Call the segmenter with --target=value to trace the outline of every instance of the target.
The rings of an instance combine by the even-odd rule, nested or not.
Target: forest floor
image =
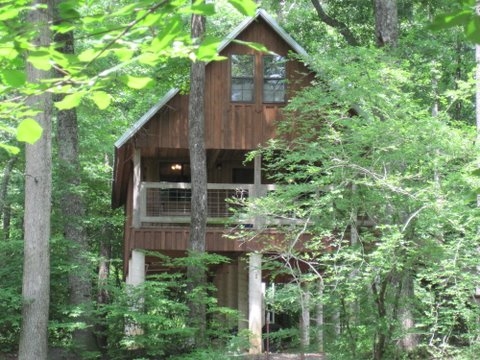
[[[254,355],[236,356],[231,359],[248,360],[324,360],[327,358],[323,355],[319,354],[304,354],[304,358],[299,354],[293,354],[273,353],[265,354]],[[6,354],[0,352],[0,360],[17,360],[17,354]],[[66,359],[63,357],[51,357],[57,359]]]
[[[299,354],[272,353],[267,354],[252,355],[248,355],[241,359],[248,360],[325,360],[326,358],[323,354],[310,354],[308,353],[303,355]]]

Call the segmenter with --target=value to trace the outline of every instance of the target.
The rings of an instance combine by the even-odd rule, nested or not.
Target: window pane
[[[275,55],[273,56],[264,56],[263,61],[263,79],[264,77],[263,86],[263,102],[285,102],[285,83],[286,73],[285,58],[281,56]]]
[[[273,79],[275,80],[268,79],[264,79],[264,87],[263,91],[264,95],[264,102],[284,102],[285,98],[285,84],[284,79]]]
[[[231,60],[232,58],[232,77],[253,77],[253,55],[232,55]]]
[[[248,102],[252,102],[254,98],[254,63],[252,55],[231,55],[231,101]]]
[[[249,78],[232,78],[232,87],[231,100],[233,101],[248,102],[253,101],[254,85],[253,79]]]

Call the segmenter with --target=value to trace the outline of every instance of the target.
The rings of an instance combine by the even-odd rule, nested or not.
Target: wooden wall
[[[281,118],[281,110],[284,104],[267,104],[262,102],[262,78],[258,76],[255,87],[256,94],[254,103],[236,103],[230,101],[230,62],[226,60],[207,64],[206,70],[205,116],[206,136],[206,148],[211,149],[254,149],[275,136],[275,122]],[[142,154],[150,156],[154,154],[154,148],[188,148],[188,95],[177,95],[152,118],[136,135],[135,145],[142,148]],[[291,48],[260,18],[240,34],[238,39],[245,41],[252,41],[264,44],[272,51],[286,57]],[[303,64],[291,60],[287,65],[287,92],[290,97],[294,92],[310,83],[312,76]],[[255,55],[256,68],[261,70],[262,58],[261,53],[243,45],[231,43],[220,54],[228,57],[231,54],[250,54]]]

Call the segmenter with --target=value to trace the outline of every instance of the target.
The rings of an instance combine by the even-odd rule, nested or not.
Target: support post
[[[263,318],[262,313],[263,296],[262,291],[262,272],[261,268],[262,262],[262,255],[259,253],[251,253],[249,263],[249,329],[251,333],[250,346],[250,354],[260,354],[262,351],[262,322]]]
[[[133,287],[143,284],[145,281],[145,255],[142,251],[136,250],[132,250],[131,258],[129,262],[129,266],[127,280],[127,285]],[[132,336],[139,335],[143,334],[143,329],[139,325],[134,322],[128,322],[125,326],[125,334],[128,336]],[[135,310],[140,311],[143,305],[143,297],[138,297],[137,298],[138,294],[133,295],[135,292],[130,292],[128,287],[127,288],[127,292],[132,298],[132,309]],[[131,348],[134,349],[135,345]]]
[[[261,157],[260,155],[256,155],[254,159],[254,192],[253,197],[257,198],[262,196],[265,195],[262,187],[261,178]],[[263,227],[265,223],[265,219],[261,216],[257,215],[254,220],[254,227],[255,229],[259,229]]]
[[[127,279],[127,284],[135,286],[139,285],[145,282],[145,255],[142,251],[136,250],[132,250],[131,260],[129,262],[130,268],[129,266],[129,271]]]

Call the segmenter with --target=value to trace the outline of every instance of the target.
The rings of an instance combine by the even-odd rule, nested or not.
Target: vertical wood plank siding
[[[206,104],[205,108],[206,144],[207,149],[253,149],[264,143],[275,136],[275,122],[281,118],[281,110],[284,104],[263,104],[262,99],[262,74],[257,74],[255,86],[255,103],[231,103],[230,98],[230,77],[229,60],[209,63],[206,69]],[[135,145],[142,148],[142,153],[154,154],[154,148],[188,148],[187,134],[188,126],[187,120],[188,96],[179,94],[155,115],[135,137]],[[242,32],[239,36],[239,40],[258,42],[264,44],[272,51],[286,57],[291,48],[260,18],[256,22]],[[311,76],[303,64],[291,60],[287,65],[287,93],[290,97],[295,91],[309,83]],[[262,69],[261,56],[259,52],[240,44],[232,43],[223,50],[221,54],[227,57],[231,54],[250,54],[255,55],[258,72]]]

